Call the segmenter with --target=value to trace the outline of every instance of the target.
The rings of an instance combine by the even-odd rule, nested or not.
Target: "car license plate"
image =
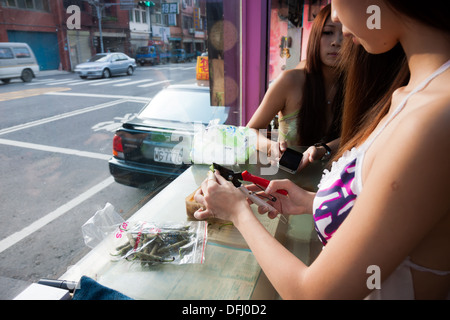
[[[155,147],[154,152],[154,161],[157,162],[176,164],[182,164],[183,156],[183,149],[175,149],[165,148]]]

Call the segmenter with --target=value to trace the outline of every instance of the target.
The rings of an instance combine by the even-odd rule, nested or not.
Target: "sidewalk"
[[[61,75],[66,75],[74,73],[70,71],[65,71],[63,70],[61,71],[57,69],[53,70],[49,70],[39,71],[39,73],[36,78],[48,76]]]

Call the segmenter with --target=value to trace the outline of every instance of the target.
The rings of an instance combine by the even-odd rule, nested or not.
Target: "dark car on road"
[[[177,63],[184,62],[188,61],[188,57],[184,49],[173,49],[171,53],[171,61]]]
[[[90,77],[95,78],[108,78],[114,75],[125,74],[132,75],[137,66],[135,59],[131,58],[125,54],[118,52],[112,53],[101,53],[97,54],[92,57],[86,62],[80,64],[76,66],[74,71],[83,79]]]
[[[134,119],[125,123],[117,130],[113,139],[113,156],[109,161],[109,169],[116,182],[130,186],[144,188],[152,184],[156,180],[173,179],[177,177],[191,165],[190,155],[193,137],[196,130],[206,125],[213,119],[218,119],[220,124],[226,123],[229,113],[229,107],[211,107],[210,102],[210,88],[193,85],[172,85],[159,92],[140,112]]]
[[[170,62],[171,54],[159,46],[146,46],[138,48],[136,54],[136,61],[142,66],[148,63],[152,65],[156,65],[162,63],[166,63]]]

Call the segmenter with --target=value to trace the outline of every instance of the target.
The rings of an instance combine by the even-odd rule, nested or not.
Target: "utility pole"
[[[83,0],[88,2],[88,3],[96,8],[96,10],[98,21],[99,32],[101,49],[101,53],[104,53],[103,37],[102,30],[102,10],[106,7],[108,7],[116,5],[120,5],[120,3],[104,3],[103,1],[97,0]]]
[[[102,36],[102,11],[104,6],[100,7],[100,5],[96,5],[96,9],[97,13],[99,28],[100,43],[101,47],[101,53],[104,53],[103,34]]]
[[[102,30],[102,10],[106,7],[108,7],[116,5],[120,5],[120,3],[104,3],[104,1],[98,0],[83,0],[88,2],[88,3],[96,8],[96,11],[98,20],[98,24],[100,40],[101,49],[101,53],[104,53],[103,37]],[[138,4],[139,6],[147,8],[148,7],[150,11],[150,37],[152,40],[152,35],[151,8],[156,4],[152,1],[139,1]]]
[[[99,35],[100,39],[101,53],[104,53],[103,37],[102,30],[102,11],[106,6],[110,6],[112,4],[105,4],[104,2],[100,2],[100,0],[84,0],[86,1],[91,5],[95,7],[98,21]]]

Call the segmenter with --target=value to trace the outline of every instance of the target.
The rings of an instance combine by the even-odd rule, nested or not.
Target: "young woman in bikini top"
[[[268,233],[255,217],[243,195],[216,172],[215,179],[205,180],[195,198],[207,208],[195,214],[198,219],[210,216],[232,221],[244,237],[263,270],[283,299],[360,299],[364,298],[417,299],[449,299],[450,285],[450,202],[448,195],[450,176],[450,92],[447,87],[450,80],[450,28],[446,11],[439,7],[441,2],[433,1],[424,7],[420,2],[396,0],[374,0],[369,2],[381,15],[381,29],[367,28],[368,2],[357,0],[332,0],[332,19],[342,23],[344,34],[359,48],[363,47],[370,55],[362,55],[348,72],[340,150],[330,171],[325,173],[317,193],[307,192],[288,180],[272,180],[265,192],[277,195],[277,201],[269,203],[285,214],[314,214],[318,233],[325,247],[310,267],[304,264]],[[395,57],[403,56],[403,60],[386,59],[383,68],[366,63],[392,53]],[[368,285],[369,276],[374,267],[379,271],[381,285],[374,288]],[[394,70],[386,66],[396,60],[400,66]],[[386,88],[382,86],[389,74],[393,75]],[[276,194],[278,189],[288,190],[287,196]],[[278,212],[269,212],[269,217],[275,217]],[[348,57],[354,63],[355,54]]]

